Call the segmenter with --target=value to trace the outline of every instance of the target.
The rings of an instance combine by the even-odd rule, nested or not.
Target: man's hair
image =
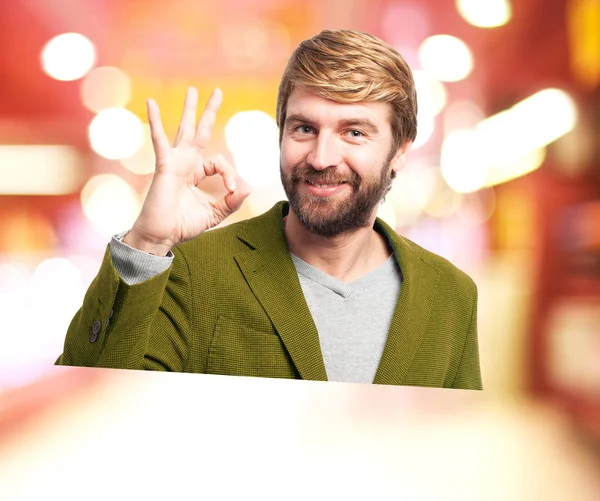
[[[392,153],[407,141],[414,141],[417,129],[417,99],[412,73],[406,62],[395,49],[375,36],[365,33],[347,30],[329,31],[325,30],[310,39],[303,41],[295,50],[286,64],[278,92],[276,118],[280,131],[281,142],[287,111],[288,100],[294,88],[301,87],[322,97],[341,103],[351,103],[364,101],[385,102],[391,105],[390,121],[393,136]]]

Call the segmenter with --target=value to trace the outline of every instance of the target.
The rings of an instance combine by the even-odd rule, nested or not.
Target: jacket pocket
[[[208,355],[207,373],[213,374],[294,379],[299,376],[280,338],[273,332],[255,330],[220,315],[216,323]]]

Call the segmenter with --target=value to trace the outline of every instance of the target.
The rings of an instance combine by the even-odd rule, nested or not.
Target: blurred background
[[[255,189],[240,211],[223,224],[258,215],[285,197],[278,175],[278,133],[274,118],[277,90],[284,63],[298,43],[324,29],[348,28],[373,33],[397,48],[414,71],[419,101],[419,137],[379,215],[409,239],[447,258],[474,278],[479,288],[479,342],[485,391],[478,416],[490,428],[506,426],[503,437],[512,435],[507,419],[518,415],[530,430],[545,429],[539,436],[520,430],[529,439],[505,453],[506,465],[526,450],[534,463],[543,466],[559,435],[574,439],[561,449],[566,461],[587,465],[600,476],[600,30],[600,0],[252,0],[170,0],[0,0],[0,439],[33,433],[50,419],[58,427],[71,423],[65,409],[82,411],[81,395],[104,395],[115,383],[114,371],[62,369],[51,366],[62,351],[66,330],[96,272],[111,235],[131,227],[152,179],[154,162],[144,102],[149,96],[158,102],[169,138],[175,135],[187,86],[196,85],[203,103],[216,85],[225,93],[208,154],[223,153]],[[399,412],[386,394],[331,384],[325,389],[340,400],[339,419],[350,424],[364,403],[371,411],[360,419],[363,431]],[[303,417],[327,411],[326,399],[316,396],[304,402]],[[550,486],[566,463],[556,463],[538,476]],[[600,499],[591,474],[577,479],[592,499]],[[200,187],[211,196],[220,197],[222,187],[217,179],[209,179]],[[411,404],[426,416],[438,415],[428,404]],[[315,423],[304,417],[297,422],[298,430],[311,430]],[[452,436],[453,427],[439,423],[431,428]],[[275,391],[263,382],[254,382],[256,393]],[[25,454],[14,442],[12,453]],[[472,403],[460,403],[459,409],[471,409]],[[26,484],[14,484],[14,494]]]

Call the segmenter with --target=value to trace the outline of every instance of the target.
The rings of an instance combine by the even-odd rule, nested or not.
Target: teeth
[[[317,187],[322,188],[326,188],[336,186],[344,183],[342,182],[338,182],[340,183],[330,184],[324,184],[310,183]]]

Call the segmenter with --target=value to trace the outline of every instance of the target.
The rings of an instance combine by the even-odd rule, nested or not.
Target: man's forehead
[[[297,87],[291,92],[287,105],[287,116],[297,115],[301,115],[314,120],[328,118],[341,120],[350,119],[369,119],[379,124],[383,121],[389,123],[390,110],[390,106],[384,102],[364,101],[352,103],[342,103],[322,97],[313,92]]]

